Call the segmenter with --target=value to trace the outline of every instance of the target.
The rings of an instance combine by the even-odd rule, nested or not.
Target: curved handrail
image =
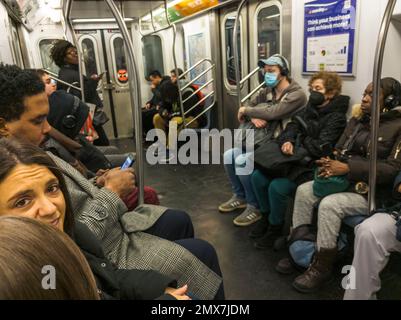
[[[379,99],[380,93],[380,85],[383,61],[386,41],[391,20],[397,0],[389,0],[382,21],[378,38],[375,57],[373,77],[373,95],[371,117],[371,144],[369,170],[369,185],[368,202],[369,214],[373,214],[376,209],[376,193],[377,171],[377,162],[378,136],[380,116],[381,111]]]
[[[237,35],[238,35],[240,23],[240,18],[242,10],[244,6],[247,2],[249,0],[242,0],[237,10],[237,13],[235,19],[233,34],[233,40],[234,60],[235,70],[236,82],[237,96],[238,108],[242,107],[241,106],[241,75],[240,70],[239,59],[238,48],[239,48]]]
[[[130,86],[131,106],[134,118],[135,128],[136,156],[137,159],[136,164],[136,179],[139,191],[139,204],[144,204],[144,161],[142,143],[141,136],[142,138],[142,128],[141,107],[140,109],[141,101],[140,90],[139,85],[138,70],[135,57],[135,52],[133,44],[130,38],[128,29],[121,14],[113,0],[105,0],[115,18],[121,32],[128,55],[128,66],[131,74],[129,82]],[[137,104],[135,108],[135,100]]]
[[[58,78],[58,76],[54,73],[49,70],[42,68],[41,70],[49,74],[49,77],[73,89],[80,91],[82,91],[83,90],[79,87],[74,86],[74,85],[64,81]]]
[[[144,33],[142,33],[141,26],[142,25],[141,21],[142,21],[140,17],[139,22],[139,32],[141,35],[143,37],[155,34],[160,32],[171,28],[172,27],[172,23],[171,25],[168,15],[167,6],[167,0],[164,1],[164,6],[167,24],[168,24],[167,26],[156,30],[154,22],[153,13],[153,9],[151,9],[150,13],[151,19],[151,23],[153,30],[152,32]]]

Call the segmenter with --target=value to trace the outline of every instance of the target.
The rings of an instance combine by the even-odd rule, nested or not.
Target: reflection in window
[[[59,68],[50,57],[50,52],[54,42],[58,40],[50,39],[44,39],[39,42],[39,47],[42,64],[43,68],[48,70],[56,74],[58,74],[59,70]]]
[[[163,59],[163,55],[161,39],[158,35],[150,35],[142,38],[143,50],[143,55],[144,67],[145,77],[146,79],[151,71],[158,70],[162,75],[164,74]]]
[[[128,80],[127,66],[125,53],[124,48],[124,42],[122,38],[120,37],[116,37],[113,41],[113,45],[115,57],[115,68],[116,68],[115,72],[117,76],[117,80],[121,83],[126,83]]]
[[[225,51],[226,57],[226,74],[227,80],[230,85],[236,85],[236,77],[235,72],[236,74],[234,59],[234,53],[233,34],[234,30],[235,18],[230,16],[226,21],[225,26],[225,39],[226,47]],[[240,30],[237,37],[238,47],[240,73],[241,75],[241,32]],[[241,30],[241,23],[239,29]]]
[[[98,74],[98,72],[96,60],[96,54],[94,44],[92,40],[88,38],[87,38],[82,41],[82,49],[84,60],[86,75],[90,77],[91,75]]]
[[[281,52],[280,47],[280,11],[278,7],[274,5],[263,9],[259,12],[257,20],[258,26],[258,59],[266,59],[272,55],[276,54]]]

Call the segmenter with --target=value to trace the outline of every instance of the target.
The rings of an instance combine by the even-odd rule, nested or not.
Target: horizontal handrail
[[[181,88],[181,91],[185,90],[187,88],[195,82],[204,75],[215,67],[215,65],[213,65],[211,66],[197,76],[192,80],[185,85],[185,86]]]
[[[250,93],[245,97],[242,99],[241,100],[241,104],[248,100],[251,97],[261,89],[265,84],[263,81],[258,87],[257,87]]]
[[[81,91],[83,90],[79,87],[74,86],[74,85],[59,79],[54,73],[46,69],[40,69],[49,74],[50,78],[51,78],[73,89]],[[77,83],[79,84],[78,81]]]
[[[215,102],[215,100],[209,107],[204,110],[198,115],[193,119],[186,124],[186,126],[188,126],[193,122],[197,120],[199,118],[204,114],[209,111],[213,106],[214,108]]]
[[[187,102],[189,100],[199,92],[205,88],[206,87],[210,85],[214,80],[215,79],[212,79],[210,80],[205,84],[201,87],[200,87],[187,98],[183,101],[183,103]]]
[[[241,86],[243,84],[255,74],[261,69],[258,67],[255,69],[240,81]]]
[[[204,97],[188,110],[183,114],[186,115],[189,113],[202,103],[208,98],[212,95],[214,95],[215,92],[213,91],[211,92],[207,95]]]

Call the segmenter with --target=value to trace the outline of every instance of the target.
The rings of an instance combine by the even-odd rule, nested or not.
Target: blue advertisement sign
[[[330,71],[345,75],[353,75],[355,47],[357,10],[357,0],[318,0],[310,2],[304,4],[304,34],[303,73],[311,73],[321,71]]]

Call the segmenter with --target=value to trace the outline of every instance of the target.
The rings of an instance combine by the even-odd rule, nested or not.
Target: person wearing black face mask
[[[283,155],[293,156],[297,148],[301,147],[307,151],[306,161],[292,165],[287,176],[276,179],[267,176],[257,169],[252,176],[252,182],[258,201],[263,213],[268,215],[268,224],[262,220],[251,233],[250,237],[257,238],[255,246],[260,249],[266,249],[274,244],[275,240],[281,236],[284,222],[284,218],[287,207],[288,199],[294,197],[297,186],[306,181],[313,180],[314,161],[324,156],[327,149],[332,149],[346,127],[346,115],[349,105],[350,97],[341,95],[342,81],[336,73],[320,72],[312,76],[309,82],[310,96],[306,107],[294,117],[277,139]]]

